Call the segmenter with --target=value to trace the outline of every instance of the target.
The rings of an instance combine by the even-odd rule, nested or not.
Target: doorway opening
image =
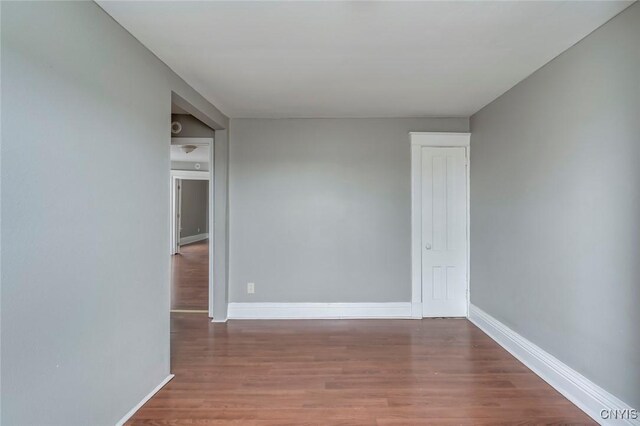
[[[209,185],[208,172],[197,172],[201,176],[195,176],[191,173],[186,174],[178,170],[172,170],[171,175],[173,191],[175,199],[174,206],[174,224],[172,232],[174,239],[172,265],[171,312],[208,312],[209,290],[209,236],[210,232],[208,220],[209,212]]]
[[[171,269],[171,313],[206,313],[212,317],[212,290],[213,276],[212,272],[213,234],[213,154],[214,130],[184,111],[172,105],[171,145],[170,152],[171,163],[170,180],[171,194],[170,239]]]

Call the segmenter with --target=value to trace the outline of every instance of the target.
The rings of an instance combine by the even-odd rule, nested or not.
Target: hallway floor
[[[176,377],[142,407],[130,421],[128,425],[336,425],[499,424],[595,424],[591,419],[467,320],[443,319],[410,320],[298,320],[272,321],[232,320],[225,324],[210,322],[205,314],[172,314],[172,370]]]
[[[209,243],[208,239],[182,246],[179,254],[172,256],[171,307],[172,310],[208,310],[208,261],[209,251],[208,247]]]

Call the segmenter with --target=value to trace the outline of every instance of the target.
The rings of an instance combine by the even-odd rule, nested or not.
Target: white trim
[[[208,252],[209,256],[208,263],[208,316],[213,319],[214,313],[214,285],[215,287],[214,270],[216,267],[214,263],[215,255],[214,257],[215,246],[214,242],[215,232],[215,197],[214,178],[216,169],[214,160],[215,158],[215,141],[213,138],[209,140],[209,170],[205,172],[209,181],[208,188],[208,230],[210,234]]]
[[[174,374],[169,374],[165,379],[148,394],[135,406],[116,423],[116,426],[123,426],[134,414],[162,388],[171,380],[175,377]]]
[[[421,276],[422,272],[421,257],[421,195],[420,186],[421,164],[421,146],[412,144],[411,149],[411,240],[412,292],[412,317],[418,319],[422,319],[422,283]]]
[[[411,317],[415,319],[422,319],[422,302],[411,302]]]
[[[181,213],[181,197],[176,197],[176,183],[178,179],[185,180],[203,180],[212,181],[212,171],[213,167],[208,171],[170,170],[170,180],[171,184],[170,193],[170,255],[177,254],[178,250],[180,244],[185,244],[179,236],[176,227],[179,225],[176,220],[176,213]],[[208,217],[210,231],[213,221],[212,217],[213,213],[212,202],[213,198],[212,185],[209,185],[209,219]],[[213,151],[213,145],[211,145],[210,151]],[[214,139],[207,139],[212,142]]]
[[[180,239],[180,245],[183,245],[188,244],[207,239],[209,234],[207,233],[202,233],[194,235],[190,236],[182,237]]]
[[[176,241],[178,239],[177,230],[177,217],[179,210],[178,184],[178,180],[171,176],[170,177],[170,244],[170,255],[174,255],[177,253],[178,245]]]
[[[467,216],[467,301],[467,316],[469,315],[470,295],[470,186],[470,169],[471,165],[470,150],[470,133],[416,132],[409,132],[411,145],[411,234],[412,292],[411,301],[412,307],[411,318],[419,319],[423,318],[422,304],[422,275],[421,212],[421,147],[465,147],[466,164]]]
[[[401,318],[406,319],[411,318],[411,302],[393,302],[389,303],[228,303],[228,319],[304,319],[383,318]]]
[[[434,147],[470,147],[470,133],[459,133],[453,132],[449,133],[439,132],[410,132],[411,145]]]
[[[171,170],[170,175],[173,178],[185,179],[190,180],[210,180],[210,171],[202,171],[180,170]]]
[[[467,255],[466,253],[467,261],[467,317],[469,316],[469,312],[471,301],[471,290],[470,279],[471,275],[470,258],[470,251],[471,243],[470,245],[471,235],[470,230],[471,222],[470,205],[471,207],[470,192],[470,178],[471,170],[470,139],[471,135],[469,133],[469,138],[468,140],[469,144],[466,148],[466,170],[467,180],[466,184],[467,192],[466,196],[467,200],[467,210],[466,214],[467,226]]]
[[[470,305],[469,320],[529,368],[597,422],[601,424],[617,424],[640,425],[640,420],[603,420],[600,414],[602,409],[621,410],[633,410],[630,406],[597,385],[553,356],[474,305]]]
[[[412,131],[408,133],[413,136],[414,135],[418,136],[423,135],[431,136],[436,135],[442,135],[449,136],[453,135],[464,136],[471,134],[468,132],[438,132]]]
[[[203,146],[211,144],[213,138],[207,137],[171,137],[171,145],[201,145]]]

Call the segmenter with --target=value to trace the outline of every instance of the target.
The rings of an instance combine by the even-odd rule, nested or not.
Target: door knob
[[[427,243],[425,246],[425,249],[430,250],[431,250],[431,244]]]

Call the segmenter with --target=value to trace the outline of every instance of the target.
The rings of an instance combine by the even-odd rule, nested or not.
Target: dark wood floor
[[[499,424],[594,424],[587,416],[468,321],[464,320],[346,320],[230,321],[226,324],[212,324],[204,314],[172,314],[172,369],[176,377],[140,409],[128,425],[336,425]]]
[[[172,281],[171,310],[208,310],[208,257],[209,253],[208,248],[208,240],[203,240],[198,242],[182,246],[179,254],[172,256]]]

